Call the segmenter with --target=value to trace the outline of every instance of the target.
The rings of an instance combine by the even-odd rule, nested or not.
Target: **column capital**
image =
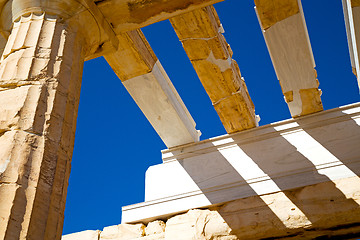
[[[0,0],[1,18],[2,28],[6,28],[3,30],[9,30],[5,29],[11,27],[12,22],[18,21],[21,16],[26,15],[33,13],[41,13],[45,12],[52,15],[55,15],[64,19],[68,19],[80,13],[87,9],[79,1],[73,0],[68,1],[58,0]]]
[[[104,30],[98,25],[100,25],[88,8],[82,1],[70,0],[65,1],[63,0],[0,0],[0,32],[6,37],[10,34],[13,24],[21,19],[21,17],[28,16],[32,14],[37,15],[47,14],[56,17],[61,21],[76,29],[75,31],[83,35],[89,48],[88,52],[92,47],[96,48],[104,42],[108,40],[106,34],[103,33]]]

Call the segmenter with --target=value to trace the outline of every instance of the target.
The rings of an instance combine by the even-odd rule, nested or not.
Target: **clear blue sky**
[[[64,234],[93,229],[101,229],[106,226],[115,225],[121,223],[121,207],[144,201],[145,170],[151,165],[161,163],[161,150],[166,148],[111,69],[102,57],[85,63],[74,152],[65,215]],[[290,118],[290,115],[273,68],[255,13],[253,0],[228,0],[215,5],[225,30],[225,36],[234,51],[234,58],[239,64],[242,75],[245,79],[257,112],[261,117],[261,125]],[[318,73],[324,108],[328,109],[360,101],[356,79],[351,70],[341,0],[303,0],[303,6]],[[226,133],[176,35],[168,21],[164,21],[145,28],[144,33],[197,124],[197,128],[203,132],[201,139],[205,139]]]

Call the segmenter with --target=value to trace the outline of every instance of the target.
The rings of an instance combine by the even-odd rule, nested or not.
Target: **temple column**
[[[48,14],[41,11],[33,12],[34,7],[28,11],[20,10],[20,15],[12,24],[11,32],[1,59],[0,68],[0,239],[12,240],[19,239],[61,239],[66,195],[75,134],[76,121],[79,99],[83,64],[85,55],[84,38],[77,27],[61,16],[54,16],[57,12],[53,11]],[[18,5],[10,2],[13,10],[39,1],[17,1]],[[64,6],[72,1],[65,3],[55,3],[52,7],[56,5]]]

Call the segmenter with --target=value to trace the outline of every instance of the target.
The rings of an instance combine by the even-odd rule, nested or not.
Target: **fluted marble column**
[[[0,239],[12,240],[19,239],[61,239],[66,195],[73,148],[83,65],[85,55],[84,50],[85,42],[75,25],[71,24],[59,15],[42,11],[30,11],[20,11],[20,16],[13,23],[11,32],[1,59],[0,68]],[[36,3],[41,1],[24,1],[25,5],[29,3]]]

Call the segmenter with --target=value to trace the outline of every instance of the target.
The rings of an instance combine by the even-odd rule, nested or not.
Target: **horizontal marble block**
[[[211,206],[238,199],[254,196],[260,196],[324,182],[328,182],[351,177],[357,177],[360,173],[360,103],[350,105],[295,119],[288,120],[234,134],[222,136],[185,146],[163,151],[163,164],[156,165],[149,168],[146,174],[145,202],[129,206],[123,207],[122,222],[150,221],[157,218],[171,215],[191,209]]]
[[[186,107],[159,61],[157,61],[151,72],[143,75],[132,78],[123,82],[125,87],[142,111],[160,137],[168,148],[199,141],[201,132],[195,128],[196,124]]]

